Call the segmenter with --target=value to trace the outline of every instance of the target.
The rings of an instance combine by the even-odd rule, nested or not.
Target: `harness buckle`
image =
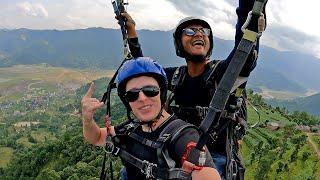
[[[116,147],[111,141],[107,141],[106,144],[106,146],[102,149],[108,154],[112,154],[116,156],[117,156],[120,150],[120,148]]]
[[[124,127],[127,131],[135,127],[133,123],[128,123],[130,124],[126,124]]]
[[[141,169],[141,172],[146,175],[147,180],[148,179],[151,178],[155,178],[153,174],[153,168],[158,166],[156,165],[158,164],[151,163],[145,160],[141,162],[143,163],[143,169]]]
[[[209,108],[208,107],[196,106],[196,110],[199,116],[203,119],[205,118],[209,110]]]
[[[164,142],[166,142],[171,136],[171,134],[166,133],[162,135],[159,139],[159,141]]]
[[[238,167],[237,162],[233,159],[229,160],[231,161],[229,165],[229,172],[231,172],[230,175],[231,176],[230,179],[236,179],[236,177],[238,173]]]

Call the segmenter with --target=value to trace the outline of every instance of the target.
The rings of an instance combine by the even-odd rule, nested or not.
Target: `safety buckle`
[[[171,134],[166,133],[162,135],[159,139],[160,142],[166,142],[171,136]]]
[[[116,147],[111,141],[107,141],[106,144],[106,146],[102,149],[108,154],[112,154],[116,156],[117,156],[120,150],[120,148]]]
[[[197,109],[198,114],[202,119],[205,118],[209,110],[209,108],[208,107],[196,106],[196,111]]]
[[[151,178],[155,178],[153,174],[153,168],[156,167],[157,167],[157,165],[149,162],[145,160],[143,162],[142,160],[143,168],[141,170],[142,173],[145,174],[147,179]]]
[[[127,131],[135,127],[136,126],[132,123],[128,123],[130,124],[126,124],[124,127]]]
[[[232,173],[234,178],[237,176],[238,170],[237,164],[235,160],[233,158],[232,161],[233,167],[232,172],[234,173]]]

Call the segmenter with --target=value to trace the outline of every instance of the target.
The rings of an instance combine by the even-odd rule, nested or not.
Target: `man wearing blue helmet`
[[[241,28],[253,6],[255,0],[239,0],[239,6],[236,11],[238,18],[236,29],[234,48],[225,60],[214,60],[210,61],[210,57],[213,49],[213,38],[212,29],[208,23],[201,18],[193,17],[188,17],[181,20],[176,27],[173,34],[173,39],[176,55],[186,60],[186,66],[178,67],[169,67],[165,69],[169,82],[169,89],[174,94],[173,99],[176,105],[170,106],[170,110],[174,112],[178,117],[198,127],[205,116],[205,113],[216,90],[217,85],[220,81],[233,56],[236,49],[243,35]],[[226,175],[227,163],[227,157],[231,155],[227,147],[227,126],[222,125],[221,131],[206,142],[219,172],[222,177]],[[127,20],[126,25],[129,38],[129,45],[132,55],[135,57],[143,56],[135,28],[135,24],[131,17],[127,12],[122,14]],[[248,77],[251,71],[255,68],[259,44],[258,42],[250,55],[239,76]],[[254,30],[263,31],[265,27],[265,21],[262,15],[260,22],[250,24]],[[241,111],[241,118],[245,118],[246,112]],[[242,133],[245,126],[241,125],[242,126],[240,138],[245,133]],[[239,166],[243,166],[239,159]],[[239,147],[236,140],[234,143]],[[230,100],[235,102],[235,98]],[[225,120],[221,122],[229,122]]]
[[[83,132],[85,139],[92,144],[102,146],[106,144],[106,137],[111,135],[114,145],[112,153],[120,157],[127,171],[127,179],[131,180],[142,179],[191,179],[220,179],[218,172],[213,168],[214,164],[208,150],[204,147],[199,153],[190,148],[192,144],[196,143],[199,139],[199,135],[196,127],[181,120],[170,114],[163,108],[166,100],[167,85],[168,83],[166,75],[162,67],[156,62],[150,58],[140,57],[132,60],[126,61],[120,69],[117,78],[118,94],[121,100],[126,107],[128,112],[128,121],[117,126],[109,126],[100,129],[93,119],[94,112],[104,104],[97,99],[92,97],[94,90],[94,86],[92,83],[88,91],[81,101],[82,108]],[[131,112],[135,118],[130,117]]]

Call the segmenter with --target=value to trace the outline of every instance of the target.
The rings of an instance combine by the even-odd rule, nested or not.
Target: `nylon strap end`
[[[257,38],[259,35],[259,34],[253,31],[246,29],[244,31],[243,38],[249,41],[254,42],[255,42]]]

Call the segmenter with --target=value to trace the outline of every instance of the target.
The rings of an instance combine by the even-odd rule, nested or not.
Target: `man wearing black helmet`
[[[171,67],[165,69],[169,82],[169,90],[173,91],[175,106],[170,107],[178,117],[198,126],[201,122],[203,118],[198,110],[208,106],[215,91],[216,86],[221,79],[243,35],[241,28],[253,6],[255,0],[239,0],[239,6],[236,10],[238,17],[236,28],[235,43],[234,48],[226,59],[221,61],[209,61],[213,47],[213,40],[212,29],[206,21],[200,18],[188,17],[181,20],[178,24],[173,34],[175,48],[177,56],[184,58],[187,65],[185,68]],[[214,161],[221,176],[225,176],[227,150],[226,149],[226,130],[222,130],[216,140],[207,143],[208,148],[212,154]],[[135,28],[135,24],[128,13],[121,14],[127,19],[127,27],[129,38],[129,44],[131,52],[134,57],[143,56]],[[256,61],[259,44],[258,42],[255,49],[248,58],[239,76],[248,77],[250,73],[256,65]],[[255,29],[264,30],[265,26],[264,18],[257,24],[251,24]],[[209,89],[207,84],[209,75],[213,80]]]

